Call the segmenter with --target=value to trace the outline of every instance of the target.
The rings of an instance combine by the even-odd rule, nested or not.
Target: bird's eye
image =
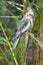
[[[34,15],[30,14],[28,15],[32,16]]]
[[[34,16],[31,14],[27,14],[27,16]]]
[[[34,15],[33,14],[28,14],[31,16],[32,16],[33,19],[34,17]]]

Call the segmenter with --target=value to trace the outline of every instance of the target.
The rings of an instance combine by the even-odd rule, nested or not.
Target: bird
[[[15,49],[18,43],[18,41],[20,37],[20,36],[24,35],[22,34],[24,33],[29,30],[31,30],[29,29],[33,26],[33,22],[34,18],[33,20],[34,16],[34,13],[31,7],[28,7],[27,10],[26,14],[24,15],[18,26],[17,30],[12,39],[16,40],[15,41],[13,45],[12,49]]]

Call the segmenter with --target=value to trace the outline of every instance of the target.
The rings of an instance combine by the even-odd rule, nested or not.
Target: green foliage
[[[29,46],[29,44],[33,43],[37,46],[34,48],[40,47],[38,46],[42,47],[40,48],[43,49],[42,46],[42,44],[40,45],[40,41],[37,40],[37,38],[39,38],[39,37],[40,33],[39,35],[40,23],[42,22],[43,14],[43,0],[27,0],[26,2],[23,0],[18,0],[20,1],[16,0],[15,1],[13,0],[14,1],[10,0],[1,0],[0,3],[0,59],[1,65],[3,64],[3,62],[7,65],[26,65],[27,61],[26,63],[26,53]],[[12,47],[13,43],[12,41],[9,41],[14,34],[16,30],[20,20],[21,20],[23,16],[26,12],[26,10],[28,6],[31,6],[33,10],[35,15],[35,19],[34,24],[32,31],[30,31],[34,34],[32,37],[32,34],[27,35],[30,36],[28,42],[26,43],[25,35],[21,36],[20,40],[19,41],[17,46],[14,51],[12,51]],[[9,17],[6,17],[7,16],[9,16]],[[3,16],[4,16],[5,16],[4,18]],[[12,16],[11,18],[10,16]],[[34,36],[36,37],[33,37]]]

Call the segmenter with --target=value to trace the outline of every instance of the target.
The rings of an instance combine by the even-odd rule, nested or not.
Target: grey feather
[[[20,38],[16,39],[13,45],[12,52],[16,47],[18,43],[19,39]]]
[[[25,29],[26,27],[29,24],[28,29],[30,27],[30,20],[26,19],[24,20],[24,19],[21,21],[21,23],[20,23],[21,25],[20,24],[14,36],[13,36],[14,39],[18,38],[19,36],[22,35],[22,33],[24,33],[26,30]],[[24,31],[22,32],[23,29]],[[22,23],[23,21],[24,23]],[[21,23],[22,23],[22,24]]]

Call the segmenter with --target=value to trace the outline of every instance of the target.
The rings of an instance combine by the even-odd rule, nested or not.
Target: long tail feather
[[[13,50],[16,48],[16,47],[18,43],[19,39],[20,38],[16,39],[13,45],[12,51]]]

